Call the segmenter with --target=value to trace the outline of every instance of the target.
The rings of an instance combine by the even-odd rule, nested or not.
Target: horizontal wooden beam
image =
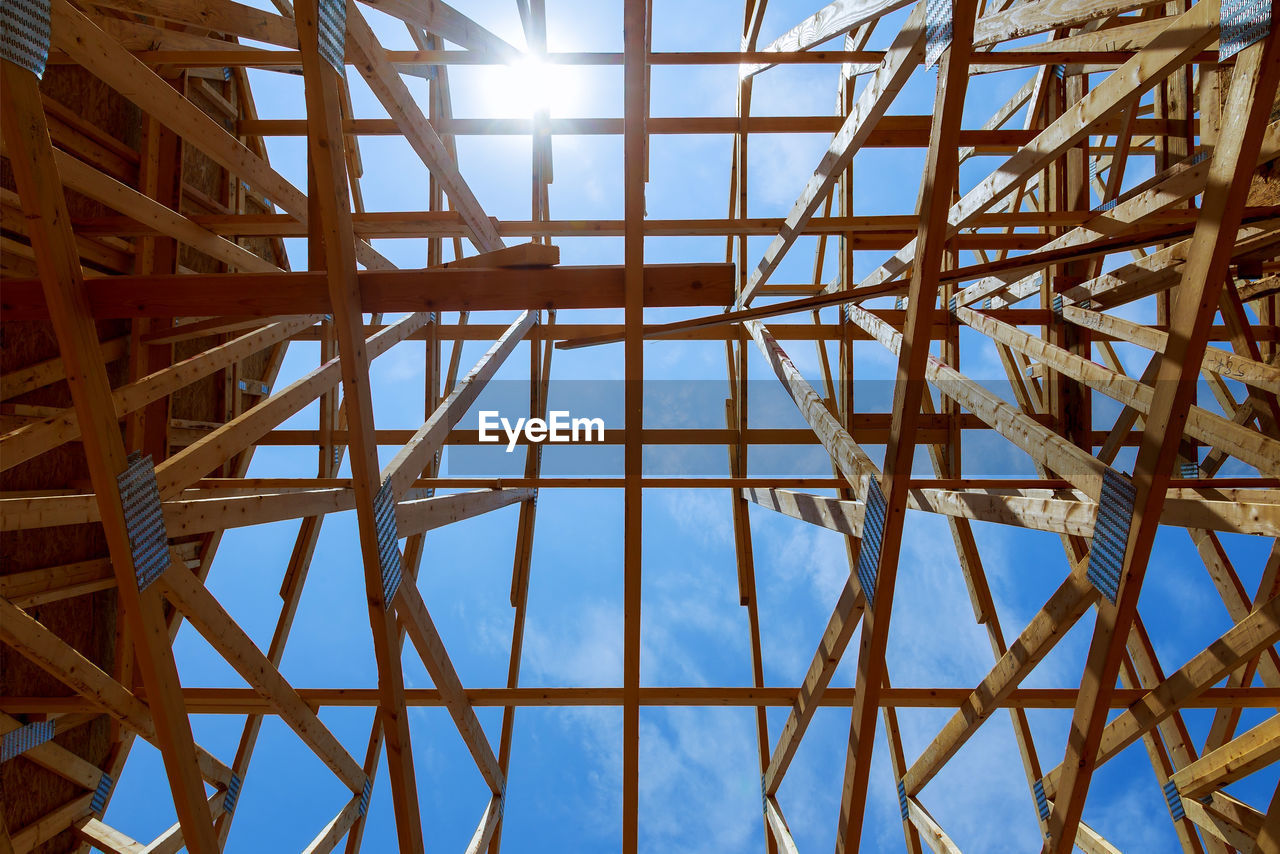
[[[452,269],[359,271],[362,309],[374,313],[471,310],[617,308],[622,306],[623,266],[581,266],[521,269]],[[94,319],[218,315],[265,316],[332,313],[325,272],[198,274],[170,276],[117,276],[88,280],[85,285]],[[645,269],[645,306],[722,306],[733,300],[733,265],[720,263],[647,265]],[[8,320],[40,320],[48,317],[38,281],[7,281],[0,299],[0,310]]]
[[[737,687],[668,686],[640,688],[642,706],[747,707],[758,706],[793,707],[799,686]],[[474,707],[534,707],[621,706],[622,687],[591,687],[528,686],[515,688],[464,688],[465,700]],[[272,714],[270,705],[251,688],[183,688],[184,703],[191,714]],[[965,703],[973,691],[964,688],[896,687],[883,689],[880,703],[886,707],[954,709]],[[1211,688],[1184,703],[1181,708],[1270,708],[1280,703],[1280,688]],[[98,707],[89,699],[76,696],[8,696],[0,698],[0,711],[11,715],[97,711]],[[1078,692],[1076,688],[1017,689],[1002,695],[990,708],[1072,709]],[[295,688],[302,700],[313,707],[373,707],[379,702],[376,688]],[[441,707],[445,702],[438,689],[406,689],[406,704],[417,707]],[[854,688],[829,687],[815,705],[845,708],[853,703]],[[1140,689],[1117,689],[1112,701],[1113,708],[1124,709],[1143,699],[1147,692]]]

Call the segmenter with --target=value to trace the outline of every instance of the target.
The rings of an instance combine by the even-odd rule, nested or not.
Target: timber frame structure
[[[0,438],[0,728],[5,735],[0,851],[220,851],[265,714],[287,723],[351,793],[306,851],[359,850],[369,799],[390,798],[401,851],[425,849],[407,708],[444,705],[492,793],[467,852],[498,851],[516,710],[540,704],[622,707],[622,851],[638,850],[641,706],[734,705],[755,708],[767,851],[796,851],[777,791],[819,706],[851,707],[836,852],[860,849],[877,727],[886,735],[894,779],[907,851],[959,851],[927,809],[925,786],[996,711],[1009,714],[1026,777],[1025,810],[1039,817],[1046,852],[1118,850],[1080,818],[1095,770],[1128,746],[1144,742],[1185,852],[1280,852],[1280,799],[1247,805],[1223,789],[1280,759],[1280,714],[1238,733],[1242,708],[1280,709],[1280,359],[1276,100],[1280,39],[1267,3],[1203,0],[836,0],[761,47],[765,0],[747,0],[739,52],[654,52],[647,0],[624,0],[622,53],[548,53],[545,0],[516,0],[529,51],[552,63],[623,67],[623,117],[485,122],[452,117],[449,66],[506,63],[524,53],[445,2],[277,0],[271,13],[228,0],[6,0],[6,44],[25,15],[50,21],[46,69],[4,50],[2,102],[3,434]],[[748,615],[754,685],[691,688],[641,686],[641,491],[674,487],[717,489],[731,501],[741,603]],[[561,690],[518,683],[539,489],[615,488],[624,494],[623,684]],[[598,479],[544,476],[535,452],[517,480],[442,477],[441,449],[476,441],[458,422],[515,348],[529,347],[534,410],[545,412],[554,350],[621,342],[626,382],[622,472]],[[520,505],[511,591],[514,624],[506,686],[463,686],[415,581],[427,530],[513,504]],[[946,516],[977,619],[994,651],[989,675],[969,690],[891,686],[885,662],[898,566],[909,509]],[[765,685],[749,512],[752,503],[846,535],[849,575],[801,686]],[[377,689],[295,688],[278,671],[325,514],[355,510],[378,676]],[[1159,661],[1137,608],[1158,526],[1185,527],[1230,616],[1215,643],[1186,662]],[[302,519],[281,592],[283,605],[270,648],[260,650],[204,585],[223,530]],[[723,431],[643,428],[646,339],[723,340],[730,391]],[[650,220],[645,209],[647,147],[652,134],[730,134],[734,138],[726,218]],[[970,521],[1058,533],[1072,569],[1026,627],[1000,625]],[[552,140],[557,134],[622,134],[623,219],[558,221],[551,216]],[[532,136],[532,218],[491,219],[458,169],[457,136],[511,132]],[[830,133],[830,144],[785,219],[752,218],[746,210],[749,139],[762,133]],[[153,842],[131,840],[102,817],[136,736],[158,747],[180,822]],[[428,210],[366,213],[360,190],[362,135],[401,135],[431,173]],[[927,152],[915,217],[860,217],[852,209],[852,166],[860,149],[909,146]],[[652,119],[647,113],[654,66],[739,65],[738,116]],[[414,432],[375,429],[369,362],[410,338],[427,342],[426,422]],[[752,116],[752,82],[778,64],[840,67],[835,116]],[[171,643],[182,620],[190,621],[252,690],[180,687]],[[762,430],[748,425],[747,364],[760,354],[812,430]],[[1031,690],[1019,686],[1068,630],[1093,611],[1094,629],[1079,686]],[[665,443],[727,446],[729,477],[659,478],[643,474],[644,448]],[[1035,463],[1035,479],[965,478],[960,441],[971,430],[1000,438]],[[897,360],[892,411],[855,410],[853,342],[882,344]],[[750,446],[818,443],[830,453],[832,478],[752,476]],[[306,121],[257,115],[246,69],[302,74]],[[968,81],[985,73],[1020,74],[1026,85],[979,129],[961,126]],[[726,255],[709,263],[646,265],[646,235],[723,235]],[[254,447],[287,443],[318,448],[316,477],[245,478]],[[988,340],[1008,375],[1007,400],[959,370],[961,330]],[[193,741],[190,714],[248,714],[237,754],[216,757]],[[329,732],[316,710],[344,703],[378,708],[363,758]],[[620,266],[560,267],[557,236],[622,236]],[[897,709],[949,706],[955,714],[918,757],[903,752]],[[1221,542],[1225,533],[1273,538],[1258,589],[1246,588]],[[270,166],[264,137],[306,136],[310,179],[304,193]],[[1033,740],[1027,708],[1073,709],[1065,756],[1045,759]],[[324,363],[286,388],[272,387],[286,345],[319,340]],[[813,281],[782,284],[773,275],[798,240],[817,236]],[[387,238],[427,240],[425,269],[396,269],[370,242]],[[937,83],[931,115],[888,115],[912,75]],[[418,50],[385,50],[365,17],[386,14],[404,21]],[[362,77],[390,118],[353,116],[346,79]],[[436,687],[406,690],[401,661],[406,635]],[[816,344],[823,373],[815,388],[783,349]],[[877,23],[905,10],[905,22],[883,51],[867,48]],[[1181,713],[1216,709],[1208,740],[1193,741]],[[462,340],[496,342],[468,374],[459,365]],[[307,271],[290,271],[282,239],[307,237]],[[857,658],[854,688],[827,688],[841,658]],[[1121,365],[1117,341],[1151,353],[1143,372]],[[1095,425],[1097,395],[1124,404],[1115,424]],[[476,706],[503,707],[497,741],[480,726]],[[316,431],[279,426],[318,399]],[[575,309],[617,309],[616,322],[571,323]],[[645,323],[652,307],[683,307],[691,320]],[[429,104],[416,102],[402,75],[429,79]],[[509,326],[469,322],[477,310],[511,312]],[[1154,324],[1127,320],[1122,308],[1154,304]],[[771,737],[766,711],[789,706],[787,724]],[[974,157],[988,177],[961,183],[960,166]],[[873,253],[880,267],[855,277],[855,253]],[[748,236],[773,237],[762,257],[748,250]],[[1155,177],[1125,180],[1139,157]],[[385,753],[389,787],[370,786]],[[922,447],[933,477],[911,472]],[[400,449],[380,467],[378,445]]]

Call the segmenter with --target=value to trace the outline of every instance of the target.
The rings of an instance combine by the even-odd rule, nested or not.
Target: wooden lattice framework
[[[0,730],[53,720],[59,733],[101,724],[107,748],[58,739],[6,762],[0,850],[218,851],[235,815],[222,808],[247,772],[263,715],[279,715],[351,791],[351,799],[307,850],[360,849],[367,798],[391,798],[401,850],[424,850],[406,707],[445,705],[493,795],[467,851],[497,850],[517,708],[587,702],[623,707],[622,850],[638,847],[639,707],[687,703],[755,707],[768,850],[796,850],[776,794],[817,707],[852,707],[836,851],[858,850],[877,726],[887,737],[903,820],[907,850],[958,851],[921,802],[921,790],[996,710],[1008,710],[1028,782],[1024,809],[1039,811],[1047,852],[1117,850],[1080,819],[1094,770],[1129,745],[1144,740],[1186,852],[1280,852],[1280,798],[1248,806],[1222,788],[1280,758],[1280,715],[1238,734],[1239,709],[1280,707],[1280,550],[1273,545],[1257,591],[1244,588],[1218,535],[1280,536],[1280,370],[1276,201],[1269,176],[1280,151],[1280,36],[1270,28],[1230,57],[1219,43],[1221,4],[1212,0],[919,0],[886,51],[866,49],[875,24],[911,0],[837,0],[760,49],[765,0],[745,4],[741,52],[653,53],[646,0],[625,0],[622,54],[546,54],[546,61],[624,68],[622,120],[535,117],[505,125],[452,118],[447,71],[453,63],[507,63],[522,52],[445,3],[368,2],[407,24],[418,51],[385,51],[354,1],[346,4],[346,75],[360,74],[391,118],[353,117],[345,80],[320,47],[333,2],[275,0],[276,14],[221,0],[53,0],[48,82],[71,72],[95,79],[138,112],[142,137],[128,144],[49,96],[31,70],[3,61],[3,318],[7,339],[52,328],[57,356],[3,367],[1,640],[70,691],[32,693],[6,680]],[[741,600],[750,622],[754,686],[644,689],[640,683],[641,489],[661,487],[730,490]],[[527,341],[544,410],[554,348],[621,341],[626,380],[623,470],[611,478],[544,478],[532,453],[522,478],[501,482],[440,477],[438,450],[475,437],[454,427],[506,357]],[[562,690],[518,685],[538,489],[617,488],[625,495],[624,679],[621,685]],[[414,581],[427,529],[519,502],[509,679],[506,687],[463,687]],[[945,515],[994,664],[973,690],[890,687],[885,654],[907,508]],[[850,574],[801,686],[765,686],[748,513],[750,502],[847,535]],[[380,686],[374,692],[292,688],[278,670],[324,514],[356,510]],[[1232,620],[1216,643],[1186,662],[1159,662],[1136,608],[1158,525],[1187,528]],[[286,519],[303,519],[286,577],[283,608],[269,649],[259,650],[203,584],[223,529]],[[731,391],[725,431],[642,430],[643,341],[649,337],[724,340]],[[654,133],[730,133],[735,141],[726,219],[650,220],[644,206],[648,138]],[[1010,637],[996,615],[970,519],[1058,533],[1072,570],[1033,620]],[[548,208],[554,134],[622,134],[624,213],[622,221],[556,221]],[[528,133],[533,139],[532,220],[491,220],[457,168],[457,134]],[[180,823],[145,848],[101,821],[103,775],[116,779],[138,734],[159,747]],[[830,145],[784,221],[747,216],[746,158],[751,133],[832,132]],[[431,172],[429,211],[369,214],[360,200],[360,136],[401,134]],[[374,429],[369,361],[409,338],[427,340],[427,422],[410,436]],[[740,64],[737,117],[648,118],[649,71],[654,65]],[[914,147],[927,151],[916,217],[858,217],[852,210],[852,161],[866,147]],[[117,479],[134,449],[152,455],[169,538],[170,568],[141,590]],[[837,116],[751,116],[752,81],[786,62],[841,66]],[[758,348],[813,431],[805,435],[748,428],[747,356]],[[254,690],[178,688],[171,639],[186,618]],[[1063,635],[1092,608],[1097,618],[1080,687],[1032,691],[1018,687]],[[961,430],[990,430],[1033,459],[1038,479],[983,481],[962,476]],[[878,341],[898,358],[892,412],[856,412],[851,403],[853,341]],[[651,478],[641,474],[644,447],[658,443],[727,445],[729,478]],[[831,456],[834,478],[769,478],[746,471],[750,445],[817,439]],[[120,633],[91,656],[36,616],[85,599],[120,612]],[[257,116],[244,68],[302,73],[307,121]],[[316,478],[242,480],[255,445],[298,440],[319,447]],[[645,266],[645,235],[725,235],[725,262]],[[100,550],[57,565],[27,566],[18,554],[50,527],[101,528]],[[980,129],[961,126],[971,76],[1021,72],[1027,84]],[[958,370],[961,326],[993,341],[1013,393],[1007,401]],[[314,709],[340,701],[379,708],[363,761],[331,735]],[[618,267],[560,267],[554,237],[621,234],[625,253]],[[249,714],[237,755],[215,758],[193,741],[189,714]],[[957,710],[920,757],[904,755],[895,710],[932,704]],[[1026,717],[1027,707],[1074,708],[1065,757],[1043,764]],[[304,194],[268,165],[263,136],[307,136],[310,182]],[[320,340],[325,364],[286,388],[270,387],[289,340]],[[72,783],[77,795],[19,818],[16,790],[47,771]],[[401,583],[389,587],[375,509],[389,490],[403,546]],[[368,241],[385,236],[429,238],[428,268],[398,271]],[[803,235],[819,235],[812,284],[778,284],[772,274]],[[911,75],[937,76],[931,115],[885,115]],[[200,423],[172,418],[177,394],[201,381],[218,397],[220,412]],[[225,184],[220,199],[183,180],[184,152],[199,151]],[[530,51],[546,53],[544,0],[516,0]],[[780,344],[818,342],[824,381],[815,390]],[[407,635],[436,687],[406,694],[399,652]],[[497,340],[468,375],[440,343]],[[321,427],[299,440],[277,426],[318,398]],[[1216,709],[1208,741],[1194,744],[1179,710]],[[1154,354],[1140,377],[1125,371],[1112,342],[1133,344]],[[856,631],[856,687],[827,689]],[[289,271],[280,241],[309,237],[309,272]],[[84,449],[78,477],[38,467],[68,446]],[[966,189],[957,181],[961,162],[995,154],[989,176]],[[696,320],[646,326],[652,306],[695,306]],[[555,314],[582,308],[621,309],[619,322],[580,324]],[[1125,404],[1113,427],[1094,429],[1094,395]],[[497,745],[479,727],[475,705],[504,707]],[[468,310],[519,312],[507,328],[468,323]],[[1157,323],[1136,324],[1118,310],[1139,300],[1155,300]],[[854,277],[854,252],[894,253],[869,275]],[[418,105],[400,75],[428,77],[430,104]],[[1125,164],[1153,157],[1155,178],[1126,182]],[[950,11],[950,40],[926,32],[927,17]],[[780,736],[768,734],[767,707],[791,707]],[[912,477],[913,454],[924,445],[934,477]],[[385,751],[390,791],[367,790]],[[1123,447],[1138,448],[1131,473],[1112,468]],[[747,251],[750,235],[774,236],[762,258]],[[394,442],[402,449],[380,469],[376,447]],[[1110,556],[1115,588],[1094,583]],[[39,393],[53,389],[72,404],[45,405]],[[72,217],[67,199],[103,206]],[[837,255],[837,276],[824,282],[825,255]],[[1230,457],[1249,475],[1217,476]],[[766,325],[783,314],[812,323]],[[886,444],[881,464],[862,447]]]

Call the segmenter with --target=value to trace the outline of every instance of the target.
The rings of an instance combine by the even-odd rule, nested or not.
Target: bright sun
[[[504,118],[528,118],[540,109],[548,109],[553,116],[562,117],[570,116],[577,105],[577,83],[570,67],[543,62],[535,58],[526,56],[506,65],[486,67],[484,77],[485,101],[492,116]]]

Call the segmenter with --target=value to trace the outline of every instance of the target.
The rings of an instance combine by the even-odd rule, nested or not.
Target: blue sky
[[[723,490],[648,490],[644,497],[643,685],[749,685],[751,680],[747,619],[738,603],[729,497]],[[540,497],[521,683],[530,687],[622,684],[622,498],[620,490],[543,489]],[[763,843],[753,709],[645,708],[641,710],[640,843],[645,851],[761,851]],[[619,708],[533,709],[517,713],[503,841],[505,851],[608,851],[620,848],[622,715]],[[505,685],[512,616],[508,593],[518,511],[512,507],[428,533],[419,585],[465,686]],[[972,687],[993,664],[985,633],[976,626],[944,519],[910,514],[888,656],[894,686]],[[751,513],[767,684],[795,685],[801,680],[848,570],[839,535],[753,506]],[[374,686],[376,678],[352,513],[328,516],[281,670],[297,687]],[[923,792],[920,800],[966,851],[1025,851],[1037,846],[1038,831],[1007,714],[995,715]],[[350,796],[287,727],[268,717],[243,789],[229,844],[232,851],[302,849]],[[1227,629],[1230,622],[1184,530],[1166,529],[1157,540],[1141,608],[1165,669],[1171,672]],[[463,850],[487,802],[487,789],[444,709],[414,709],[410,716],[422,815],[430,851]],[[208,585],[264,650],[277,619],[280,583],[299,524],[290,522],[231,531],[223,539]],[[778,797],[802,851],[829,850],[834,839],[848,728],[847,710],[823,709],[815,717]],[[1068,570],[1057,536],[976,522],[974,527],[1007,639],[1016,636]],[[1166,851],[1177,846],[1163,799],[1140,743],[1097,772],[1084,818],[1123,851]],[[660,136],[652,141],[649,217],[724,217],[731,146],[729,136]],[[553,219],[622,217],[621,137],[557,137],[550,205]],[[463,137],[458,142],[461,170],[490,216],[529,219],[529,142],[519,137]],[[828,142],[824,134],[752,137],[749,215],[785,216]],[[654,0],[654,50],[735,50],[743,16],[740,0],[696,3]],[[364,137],[364,196],[368,210],[423,210],[427,203],[426,172],[403,139]],[[157,751],[138,742],[106,819],[138,840],[150,840],[174,820]],[[915,207],[923,150],[863,151],[855,168],[855,214],[910,214]],[[733,115],[736,67],[654,68],[652,115]],[[756,82],[752,111],[757,115],[831,114],[838,66],[792,66],[768,70]],[[377,427],[414,429],[422,422],[422,344],[409,341],[373,363]],[[551,50],[619,51],[622,45],[621,2],[548,1],[548,37]],[[689,381],[716,406],[727,394],[722,343],[654,341],[645,350],[647,378]],[[570,94],[552,101],[556,116],[621,116],[621,68],[568,68],[558,81]],[[899,850],[903,842],[883,735],[875,755],[864,840],[868,850]],[[454,68],[450,72],[457,116],[519,115],[520,106],[482,94],[512,83],[505,69]],[[243,686],[242,680],[186,625],[174,646],[184,686]],[[1028,687],[1077,687],[1093,623],[1089,613],[1024,684]],[[555,353],[553,380],[618,380],[622,372],[620,346]],[[302,118],[301,77],[251,71],[261,117]],[[966,104],[965,127],[978,127],[1024,83],[1027,71],[974,77]],[[724,260],[724,238],[650,238],[645,251],[649,262]],[[1070,712],[1033,711],[1029,714],[1043,765],[1053,767],[1063,756]],[[314,477],[314,448],[259,450],[250,474]],[[195,716],[196,740],[230,763],[244,722],[239,716]],[[321,717],[358,761],[363,758],[372,709],[325,709]],[[365,834],[366,851],[394,850],[393,818],[383,762]],[[515,2],[458,2],[458,7],[517,46],[524,44]],[[563,238],[563,264],[622,263],[621,238]],[[924,709],[899,712],[907,759],[918,756],[950,712]],[[1247,590],[1255,590],[1270,542],[1223,537]],[[972,376],[997,381],[1003,376],[991,346],[965,331],[962,368]],[[305,189],[305,141],[269,139],[272,165]],[[929,112],[936,74],[921,70],[894,101],[892,114]],[[762,45],[815,10],[812,4],[773,0],[764,19]],[[856,345],[857,376],[891,380],[895,361],[878,343]],[[815,239],[802,238],[773,278],[798,283],[810,277]],[[1017,451],[994,458],[969,450],[965,474],[1032,470]],[[383,240],[376,247],[402,267],[425,263],[425,241]],[[317,364],[316,345],[294,344],[277,383],[279,388]],[[401,25],[366,7],[364,12],[389,48],[413,46]],[[1263,803],[1277,782],[1274,769],[1233,788],[1246,802]],[[497,374],[502,381],[528,382],[528,347],[522,345]],[[815,385],[821,375],[813,346],[793,342],[789,354]],[[386,115],[354,73],[351,94],[360,118]],[[415,652],[407,646],[403,665],[411,688],[432,684]],[[961,170],[966,190],[999,162],[978,156]],[[905,10],[880,23],[870,47],[885,47],[903,22]],[[481,708],[477,713],[496,748],[501,711]],[[1191,711],[1186,717],[1195,741],[1202,741],[1212,715]],[[561,312],[560,322],[619,318],[620,312]],[[856,663],[851,652],[831,684],[851,687]],[[889,254],[865,252],[855,258],[860,277]],[[691,316],[702,309],[647,311],[652,322]],[[471,341],[462,352],[464,371],[489,345]],[[751,378],[769,381],[769,369],[752,348]],[[304,241],[288,241],[294,269],[305,268]],[[284,426],[315,427],[314,405]],[[785,720],[786,708],[769,713],[772,743]],[[1140,372],[1137,350],[1117,345],[1131,371]],[[1135,304],[1125,316],[1150,320],[1151,304]],[[1240,732],[1264,718],[1261,710],[1244,712]],[[487,313],[472,322],[506,322],[514,313]],[[1151,174],[1146,163],[1130,170],[1127,185]],[[1110,426],[1113,409],[1099,405],[1098,425]],[[753,264],[769,241],[748,241]],[[655,404],[650,426],[672,416]],[[419,97],[426,85],[406,77]]]

